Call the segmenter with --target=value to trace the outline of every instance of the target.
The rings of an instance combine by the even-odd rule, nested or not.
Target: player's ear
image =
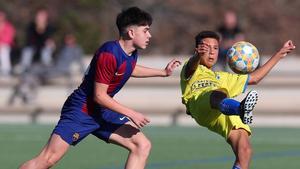
[[[130,39],[133,39],[134,35],[134,30],[132,28],[128,28],[127,34]]]

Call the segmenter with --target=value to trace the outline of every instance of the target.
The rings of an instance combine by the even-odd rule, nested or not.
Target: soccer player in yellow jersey
[[[210,31],[201,31],[195,38],[196,44],[195,53],[184,65],[181,72],[181,79],[182,101],[185,105],[187,109],[187,113],[191,115],[199,125],[206,127],[210,130],[219,134],[224,137],[231,146],[236,158],[234,165],[232,169],[248,169],[251,157],[252,151],[249,139],[251,132],[248,124],[252,122],[252,111],[257,101],[257,92],[251,90],[241,102],[231,99],[240,94],[246,90],[247,86],[256,84],[262,80],[279,60],[295,49],[295,47],[291,40],[285,42],[282,48],[276,53],[263,65],[252,73],[244,75],[227,73],[228,72],[216,72],[212,71],[212,68],[217,61],[219,48],[220,38],[217,33]]]

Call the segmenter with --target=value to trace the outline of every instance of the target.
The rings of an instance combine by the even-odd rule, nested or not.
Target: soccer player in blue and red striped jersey
[[[117,17],[116,23],[120,34],[119,40],[106,42],[97,50],[87,70],[83,81],[79,87],[68,98],[63,106],[60,119],[53,132],[48,142],[39,155],[21,165],[20,169],[39,169],[50,168],[60,160],[67,151],[70,145],[75,145],[90,134],[92,134],[108,143],[112,143],[124,147],[130,151],[125,166],[126,169],[144,169],[151,148],[151,144],[147,137],[139,130],[151,121],[139,112],[133,110],[117,102],[113,97],[124,85],[131,76],[136,77],[166,77],[171,75],[174,69],[182,63],[175,59],[168,63],[165,69],[157,69],[141,66],[136,64],[138,55],[137,49],[145,49],[149,43],[151,36],[149,30],[152,23],[152,18],[150,14],[136,7],[132,7],[121,12]]]

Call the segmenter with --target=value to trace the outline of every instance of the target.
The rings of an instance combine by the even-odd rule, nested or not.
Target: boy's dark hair
[[[219,34],[213,31],[201,31],[195,38],[195,43],[196,47],[199,45],[204,38],[213,38],[217,40],[219,43],[221,39],[221,38]]]
[[[125,33],[125,28],[132,25],[143,26],[149,25],[149,27],[152,23],[152,18],[150,14],[144,11],[137,7],[131,7],[127,9],[118,14],[116,21],[117,26],[120,34],[121,35]]]

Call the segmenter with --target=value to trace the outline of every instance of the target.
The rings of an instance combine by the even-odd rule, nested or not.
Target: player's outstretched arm
[[[132,76],[135,77],[166,77],[172,75],[173,71],[180,65],[181,65],[181,62],[179,60],[175,59],[174,59],[170,61],[165,68],[166,69],[158,69],[146,67],[140,65],[136,65],[134,70],[133,71]]]
[[[279,61],[279,60],[283,58],[293,50],[295,49],[295,46],[291,40],[288,40],[288,41],[284,43],[283,47],[276,53],[262,66],[250,74],[250,78],[248,82],[250,85],[259,83],[268,73]]]
[[[148,124],[150,121],[149,119],[142,114],[131,109],[123,105],[122,105],[112,98],[107,94],[108,85],[106,84],[95,82],[95,86],[94,101],[96,102],[102,106],[112,110],[120,113],[130,118],[133,123],[139,128],[141,128]]]
[[[191,77],[193,75],[197,68],[200,62],[201,56],[207,54],[208,54],[209,50],[209,48],[207,44],[203,43],[201,43],[201,45],[200,43],[196,49],[195,47],[195,52],[194,54],[189,60],[185,68],[185,78],[187,79]]]
[[[194,73],[196,69],[200,62],[200,57],[198,53],[196,51],[195,53],[188,61],[186,66],[185,67],[185,74],[184,74],[186,79],[190,78]]]

